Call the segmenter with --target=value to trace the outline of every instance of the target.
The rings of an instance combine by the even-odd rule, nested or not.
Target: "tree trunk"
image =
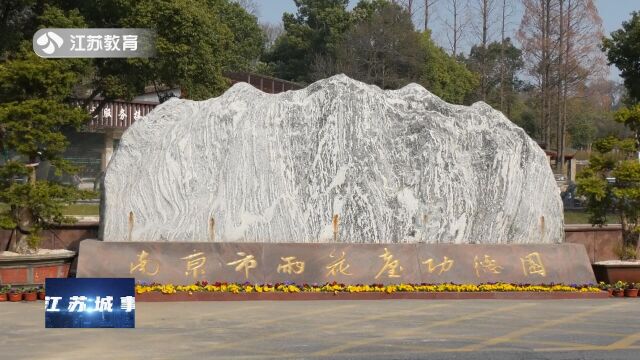
[[[623,246],[626,248],[637,249],[638,244],[640,240],[640,238],[639,240],[640,234],[637,232],[633,231],[633,229],[626,229],[625,229],[624,225],[622,231],[623,233]]]
[[[429,0],[425,0],[424,9],[424,31],[426,31],[430,28],[428,26],[429,20],[429,6],[430,8]]]
[[[505,88],[505,33],[506,11],[506,1],[508,0],[503,0],[502,8],[501,27],[501,37],[500,60],[500,110],[504,112],[504,102],[505,94],[504,96]]]
[[[550,110],[551,108],[550,99],[550,37],[551,24],[550,23],[550,10],[551,0],[546,0],[544,4],[545,7],[544,12],[545,16],[544,37],[544,79],[544,89],[543,93],[544,103],[543,108],[544,116],[545,146],[547,150],[550,150],[551,144],[551,131]]]
[[[564,135],[562,123],[563,105],[563,90],[564,88],[563,83],[564,79],[563,62],[563,43],[565,34],[564,33],[564,0],[559,0],[559,30],[558,72],[557,99],[558,112],[557,117],[557,124],[556,145],[557,149],[556,158],[556,171],[562,174],[564,173],[564,140],[563,142]]]
[[[640,162],[640,131],[639,129],[636,133],[636,145],[638,161]]]
[[[482,6],[481,13],[482,19],[481,42],[481,66],[480,70],[481,74],[481,82],[480,86],[481,96],[482,101],[486,102],[487,90],[487,76],[486,55],[488,32],[488,14],[489,16],[488,0],[482,0]]]
[[[457,5],[457,1],[454,1],[453,4],[454,13],[453,14],[453,22],[454,20],[453,27],[453,49],[452,54],[454,58],[456,57],[457,53],[457,48],[458,30],[457,26],[458,16]]]
[[[549,150],[549,141],[547,138],[547,121],[546,117],[547,113],[547,79],[545,71],[547,64],[547,27],[545,21],[545,8],[546,0],[541,2],[542,7],[540,12],[542,19],[541,23],[542,37],[541,45],[542,47],[542,56],[540,60],[540,76],[541,80],[540,89],[541,104],[540,111],[540,129],[545,150]]]
[[[28,238],[33,228],[34,222],[33,215],[29,209],[25,207],[11,209],[15,218],[18,219],[18,224],[15,233],[15,237],[12,237],[9,243],[8,251],[24,254],[35,252],[28,245]]]
[[[635,132],[634,136],[635,142],[636,155],[636,159],[640,162],[640,128],[638,128]]]
[[[28,239],[34,229],[35,221],[32,211],[27,207],[13,207],[11,210],[15,219],[17,219],[17,225],[15,235],[10,241],[9,246],[9,251],[16,252],[22,254],[35,252],[28,245]],[[36,156],[31,156],[29,160],[30,163],[27,165],[29,172],[28,179],[28,183],[31,187],[36,185],[36,172],[38,164]]]

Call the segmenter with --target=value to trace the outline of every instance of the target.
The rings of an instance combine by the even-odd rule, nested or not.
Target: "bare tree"
[[[557,149],[557,171],[563,171],[565,147],[567,110],[567,99],[576,95],[575,91],[580,88],[585,88],[589,80],[604,76],[606,72],[606,61],[603,54],[598,48],[603,35],[602,24],[594,0],[523,0],[524,13],[520,26],[518,37],[522,45],[525,61],[530,75],[538,81],[541,106],[540,121],[542,132],[541,137],[546,149],[550,149],[553,135],[555,135],[555,145]]]
[[[425,31],[429,30],[429,22],[430,18],[433,14],[433,9],[434,5],[440,0],[424,0],[424,9],[423,7],[424,13],[424,29]]]
[[[487,67],[487,46],[490,41],[493,30],[497,20],[495,12],[497,11],[497,0],[474,0],[472,5],[473,11],[477,16],[473,16],[476,20],[471,23],[480,44],[480,96],[483,101],[486,101],[488,86],[487,82],[489,69]]]
[[[250,14],[257,17],[259,16],[259,11],[260,7],[256,2],[255,0],[234,0],[234,2],[239,4],[242,7]]]
[[[337,59],[334,59],[334,57],[328,54],[315,54],[310,69],[310,78],[314,81],[327,78],[336,74],[340,71],[344,73],[351,73],[351,68],[347,69],[346,66],[348,64],[343,65],[339,65]],[[338,50],[343,51],[343,48]]]
[[[277,38],[284,33],[284,28],[282,23],[263,23],[259,25],[265,35],[265,48],[267,49],[271,48],[274,44]]]
[[[558,84],[557,89],[557,126],[556,147],[557,151],[556,162],[556,171],[563,173],[564,155],[564,142],[565,138],[563,110],[566,110],[563,105],[566,96],[563,96],[566,89],[564,85],[566,82],[565,62],[563,60],[563,55],[565,51],[564,44],[566,35],[565,22],[565,5],[564,0],[558,0],[559,16],[558,46],[557,67],[558,76],[557,77]]]
[[[556,12],[551,10],[555,2],[554,0],[523,0],[524,12],[518,33],[518,38],[521,43],[526,67],[529,73],[537,81],[540,97],[540,127],[542,131],[540,135],[546,149],[550,149],[551,143],[551,133],[550,110],[551,69],[554,47],[552,41],[551,31],[553,22],[551,17]]]
[[[385,88],[397,89],[420,78],[424,65],[424,51],[420,44],[420,34],[416,31],[410,15],[405,9],[395,5],[386,5],[374,12],[370,19],[356,24],[348,31],[338,47],[335,62],[324,58],[316,58],[312,71],[319,76],[327,72],[342,72],[355,79]]]
[[[506,32],[509,21],[508,19],[511,17],[514,11],[512,0],[502,0],[501,8],[500,25],[501,46],[500,53],[500,110],[504,109],[506,80],[505,47],[507,39]]]
[[[543,119],[545,120],[544,124],[545,134],[545,141],[546,149],[550,151],[551,145],[551,70],[553,54],[552,53],[551,33],[552,27],[551,12],[553,1],[551,0],[542,0],[543,22],[543,36],[542,40],[543,50],[542,72],[543,78],[542,94],[543,100],[543,104],[542,111],[544,112]]]
[[[404,0],[405,4],[406,7],[409,13],[413,16],[414,4],[414,0]]]
[[[567,104],[569,96],[576,96],[579,90],[586,87],[587,82],[600,81],[607,76],[607,64],[605,56],[600,50],[599,45],[604,35],[603,25],[594,0],[558,0],[563,7],[562,12],[562,19],[560,35],[561,42],[559,59],[559,85],[562,89],[559,93],[558,120],[558,171],[566,172],[564,165],[565,150],[566,144]]]
[[[452,55],[457,56],[460,44],[463,37],[463,32],[468,24],[468,18],[464,15],[467,13],[468,3],[464,0],[448,0],[447,9],[448,14],[444,20],[444,24],[447,30],[446,33],[447,39],[449,43]]]
[[[409,13],[413,16],[414,14],[414,10],[416,10],[414,6],[415,4],[415,0],[392,0],[393,3],[396,4],[400,5],[406,8]]]
[[[419,13],[421,6],[419,6],[419,2],[415,0],[392,0],[392,2],[399,5],[403,7],[408,11],[411,16],[412,20],[413,21]]]

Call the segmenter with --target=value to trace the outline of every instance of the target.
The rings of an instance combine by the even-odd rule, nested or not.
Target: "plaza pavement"
[[[43,303],[0,303],[0,359],[239,359],[565,359],[640,359],[640,299],[604,299],[600,300],[555,300],[533,301],[485,300],[440,301],[422,300],[346,301],[282,301],[137,303],[136,329],[45,329]]]

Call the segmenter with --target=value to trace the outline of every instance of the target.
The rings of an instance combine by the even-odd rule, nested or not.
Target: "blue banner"
[[[45,328],[135,328],[135,278],[68,278],[64,279],[48,278],[45,283],[46,294],[45,303]]]

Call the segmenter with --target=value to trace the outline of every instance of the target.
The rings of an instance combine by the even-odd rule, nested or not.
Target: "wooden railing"
[[[154,109],[157,104],[150,102],[131,102],[115,100],[107,102],[97,114],[93,116],[90,122],[86,124],[86,130],[115,129],[125,129],[132,125],[137,120],[145,116]],[[98,99],[91,102],[86,108],[88,112],[92,113],[100,104],[102,100]],[[82,106],[84,100],[78,100],[74,102],[77,106]]]
[[[114,100],[106,103],[103,107],[91,120],[85,127],[85,130],[92,131],[97,131],[105,129],[125,129],[132,125],[135,121],[145,116],[154,109],[158,103],[138,101],[130,102],[118,100]],[[292,90],[300,89],[303,85],[292,82],[266,76],[240,72],[225,72],[224,74],[232,83],[245,82],[267,93],[277,93]],[[93,113],[99,106],[103,99],[97,98],[86,107],[87,112]],[[78,106],[83,106],[84,100],[79,99],[73,102]]]
[[[232,72],[224,72],[224,76],[231,81],[232,85],[239,82],[245,82],[267,93],[278,93],[287,91],[300,89],[304,86],[300,84],[288,81],[267,76],[254,74],[243,72]]]

